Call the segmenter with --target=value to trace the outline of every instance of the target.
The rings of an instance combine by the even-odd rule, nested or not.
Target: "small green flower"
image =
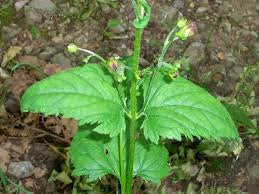
[[[179,21],[178,19],[177,26],[178,28],[182,28],[186,26],[187,26],[187,19],[180,19]]]
[[[67,48],[70,53],[74,53],[77,52],[78,48],[75,44],[69,44],[67,47]]]
[[[169,72],[169,75],[172,80],[176,79],[178,77],[179,73],[180,72],[173,69],[172,68]]]
[[[191,22],[181,28],[180,29],[178,32],[176,32],[175,36],[180,39],[182,40],[186,40],[189,37],[194,35],[196,30],[197,30],[197,27],[195,22]]]

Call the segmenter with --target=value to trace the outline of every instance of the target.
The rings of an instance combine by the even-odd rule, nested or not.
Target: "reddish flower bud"
[[[196,33],[197,29],[197,26],[195,22],[188,22],[186,26],[182,27],[176,34],[176,38],[177,37],[182,40],[186,40],[188,37],[192,36]]]
[[[119,66],[118,61],[112,58],[112,60],[111,58],[108,62],[109,69],[112,71],[116,71],[117,70]]]

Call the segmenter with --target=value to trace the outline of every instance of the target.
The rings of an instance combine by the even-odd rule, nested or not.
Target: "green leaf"
[[[138,14],[138,11],[134,11],[137,13],[137,17],[133,22],[134,27],[139,29],[143,29],[144,28],[148,25],[151,15],[151,8],[147,2],[146,0],[142,0],[142,7],[144,11],[144,15],[143,16]],[[135,6],[137,6],[136,3],[133,3],[134,9],[136,10],[139,9]]]
[[[147,87],[150,79],[147,79],[144,85],[144,97],[146,105],[144,112],[145,118],[142,127],[144,130],[145,137],[153,142],[158,143],[160,136],[164,138],[175,139],[180,141],[182,135],[192,140],[194,136],[199,137],[204,137],[208,139],[218,139],[224,137],[234,139],[238,139],[239,136],[234,124],[228,112],[221,103],[206,91],[191,82],[179,76],[178,79],[166,81],[166,78],[159,72],[153,81],[153,85],[151,87],[149,95],[147,95]]]
[[[168,157],[168,151],[161,145],[157,145],[151,144],[145,140],[144,139],[139,142],[136,143],[134,161],[134,176],[139,176],[144,180],[151,181],[155,183],[159,183],[162,178],[168,175],[169,169],[167,165]]]
[[[120,25],[121,23],[120,19],[114,18],[116,19],[112,19],[108,20],[107,27],[107,28],[111,29],[109,28],[114,28]]]
[[[88,64],[83,67],[75,68],[49,77],[31,86],[25,93],[22,98],[21,105],[22,112],[28,112],[28,111],[44,113],[46,115],[62,115],[66,118],[74,118],[79,120],[79,125],[82,125],[86,123],[96,123],[100,124],[93,130],[99,133],[108,134],[111,136],[116,136],[121,129],[125,129],[124,111],[116,89],[112,87],[113,81],[107,70],[101,67],[101,65],[95,64]]]
[[[89,181],[92,181],[102,177],[103,176],[108,174],[112,174],[120,180],[119,152],[118,137],[112,138],[112,139],[106,136],[91,132],[86,126],[82,126],[77,133],[72,141],[69,153],[70,156],[75,168],[72,174],[76,176],[87,175],[89,176]],[[154,182],[160,182],[160,179],[168,175],[169,168],[167,167],[168,154],[167,150],[163,146],[157,145],[149,145],[145,139],[136,143],[135,150],[134,167],[133,176],[140,176],[142,179],[147,180]],[[125,148],[123,152],[126,152]]]
[[[256,127],[253,123],[247,116],[243,109],[242,110],[239,106],[232,104],[231,104],[224,102],[223,104],[226,108],[230,114],[232,118],[236,123],[236,124],[240,124],[244,126],[252,129],[256,129]]]
[[[1,168],[0,166],[0,185],[3,186],[4,191],[7,192],[7,183],[8,181],[4,174],[4,173]]]

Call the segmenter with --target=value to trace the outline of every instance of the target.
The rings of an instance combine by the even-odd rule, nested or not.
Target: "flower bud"
[[[176,38],[177,37],[182,40],[186,40],[189,37],[194,35],[197,29],[197,26],[195,22],[189,22],[186,26],[182,27],[176,34]]]
[[[67,48],[70,53],[74,53],[77,52],[78,48],[75,44],[69,44],[67,47]]]
[[[187,19],[180,19],[179,21],[178,19],[177,26],[178,28],[182,28],[186,26],[187,24]]]
[[[169,70],[169,75],[172,80],[176,79],[178,77],[179,73],[178,71],[171,70],[170,72]]]
[[[119,65],[117,60],[113,58],[112,58],[108,60],[108,66],[110,71],[116,71],[118,69]]]

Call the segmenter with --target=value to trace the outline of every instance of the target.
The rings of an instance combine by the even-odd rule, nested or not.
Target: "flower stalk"
[[[136,97],[137,90],[136,86],[139,73],[139,62],[140,54],[141,42],[142,28],[135,28],[135,37],[134,46],[133,67],[133,78],[131,82],[131,113],[130,111],[131,116],[130,125],[128,133],[129,135],[127,143],[128,150],[127,165],[127,169],[126,190],[126,194],[130,194],[132,193],[133,173],[134,157],[135,145],[135,135],[137,116],[137,95]],[[143,13],[141,13],[142,5],[142,0],[138,0],[137,3],[137,10],[136,10],[139,16]]]

